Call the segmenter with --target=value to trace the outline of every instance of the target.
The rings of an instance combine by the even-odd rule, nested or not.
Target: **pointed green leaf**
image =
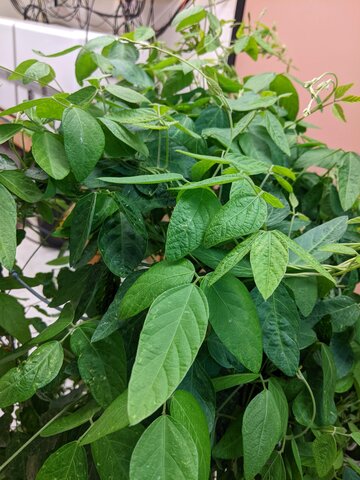
[[[36,476],[36,480],[53,480],[57,479],[66,480],[88,480],[87,463],[86,452],[84,448],[79,446],[77,442],[75,441],[70,443],[66,444],[61,447],[48,457]]]
[[[211,276],[209,283],[211,285],[217,281],[227,273],[231,271],[232,275],[236,275],[235,270],[236,265],[249,253],[253,244],[256,240],[258,234],[254,234],[247,238],[247,239],[240,243],[224,257],[218,264],[214,272]]]
[[[138,480],[154,478],[158,480],[180,479],[193,480],[198,480],[198,457],[195,443],[186,428],[170,417],[166,416],[159,416],[147,429],[143,434],[137,444],[132,455],[130,465],[130,480]]]
[[[37,164],[51,177],[57,180],[60,180],[67,176],[70,171],[69,164],[66,155],[64,146],[59,137],[48,132],[42,132],[40,133],[35,133],[32,138],[32,153]]]
[[[181,174],[173,173],[165,173],[163,174],[139,175],[128,177],[100,177],[99,179],[105,182],[117,184],[150,184],[165,183],[175,181],[180,181],[185,179]]]
[[[179,199],[171,217],[167,233],[165,252],[167,259],[172,260],[177,260],[187,255],[200,246],[207,227],[214,214],[220,209],[221,205],[215,194],[205,189],[185,191]]]
[[[212,382],[214,386],[216,392],[225,390],[226,389],[231,388],[253,382],[255,380],[260,376],[258,374],[248,373],[239,374],[227,375],[220,377],[212,378]]]
[[[312,445],[312,449],[315,461],[316,470],[319,476],[322,477],[326,476],[330,471],[335,460],[337,452],[336,443],[334,436],[330,434],[323,434],[314,440]]]
[[[193,264],[185,258],[176,262],[162,261],[152,266],[141,275],[129,289],[126,293],[120,304],[120,308],[119,313],[122,320],[126,319],[135,315],[150,306],[157,297],[164,292],[174,287],[184,284],[190,283],[193,277],[195,272]]]
[[[281,281],[286,271],[289,256],[287,243],[285,243],[282,237],[275,231],[266,231],[257,236],[251,247],[250,258],[251,265],[253,272],[256,285],[265,300],[270,297]]]
[[[65,109],[62,120],[62,125],[64,136],[64,143],[66,155],[70,164],[71,169],[75,177],[78,181],[82,181],[90,174],[103,153],[105,142],[104,135],[100,126],[94,117],[80,108],[73,107]]]
[[[300,354],[298,342],[298,334],[300,321],[296,306],[290,295],[284,286],[280,285],[270,298],[265,302],[258,292],[254,292],[255,302],[262,325],[264,347],[264,351],[272,362],[288,376],[294,376],[298,368]]]
[[[59,434],[70,430],[78,427],[89,421],[101,408],[94,400],[90,400],[86,405],[73,412],[66,415],[61,416],[51,423],[43,430],[41,432],[41,437],[47,437]]]
[[[242,432],[243,438],[245,480],[252,480],[260,471],[270,456],[281,436],[281,422],[280,413],[276,404],[272,393],[268,390],[264,390],[251,400],[246,408],[243,420]]]
[[[108,406],[126,387],[127,374],[126,367],[126,355],[121,335],[117,332],[106,338],[95,343],[91,343],[91,337],[95,329],[95,325],[91,324],[83,324],[74,330],[70,342],[72,351],[78,358],[78,366],[81,377],[89,388],[94,399],[102,406]]]
[[[345,211],[351,208],[359,196],[360,194],[360,156],[353,152],[348,152],[343,155],[341,164],[338,169],[338,186],[340,202],[342,207]]]
[[[98,240],[98,245],[104,261],[106,265],[112,273],[121,277],[129,274],[141,261],[145,257],[147,241],[141,234],[128,220],[122,212],[117,212],[110,217],[106,219],[101,228]]]
[[[290,149],[287,137],[286,136],[283,127],[275,115],[268,110],[264,111],[265,121],[265,126],[270,136],[274,142],[286,155],[290,156]]]
[[[74,310],[71,304],[67,303],[62,309],[58,319],[53,323],[40,332],[36,337],[31,339],[28,345],[35,345],[49,340],[53,338],[63,331],[71,324],[74,319]]]
[[[46,343],[39,347],[29,356],[25,362],[16,367],[9,370],[4,376],[0,378],[0,408],[4,408],[15,403],[24,401],[31,397],[36,391],[49,383],[56,377],[59,372],[63,362],[63,350],[60,343],[56,341]]]
[[[235,459],[239,457],[243,456],[243,444],[241,436],[242,425],[243,421],[243,414],[241,413],[235,420],[231,422],[224,434],[213,448],[212,450],[212,454],[215,458],[226,459]]]
[[[96,441],[91,444],[91,450],[96,468],[101,480],[129,480],[130,459],[134,449],[139,439],[143,433],[144,429],[140,424],[111,434]]]
[[[215,214],[206,231],[204,241],[204,245],[208,248],[222,242],[250,234],[259,230],[266,220],[267,214],[267,209],[265,201],[257,195],[246,195],[236,194]]]
[[[269,378],[268,388],[271,393],[276,404],[279,412],[280,413],[281,425],[282,438],[284,438],[286,434],[287,430],[288,423],[289,411],[288,401],[286,397],[283,389],[279,381],[276,377]]]
[[[9,140],[18,132],[23,128],[23,125],[14,123],[6,123],[0,125],[0,144],[2,144]]]
[[[117,85],[107,85],[105,88],[106,91],[112,95],[120,99],[130,103],[134,103],[138,104],[143,103],[150,103],[149,99],[135,90],[123,86]]]
[[[36,185],[30,178],[26,176],[24,172],[17,170],[8,170],[0,172],[0,183],[4,185],[4,186],[18,197],[23,200],[29,203],[37,202],[43,197],[42,193]]]
[[[187,429],[191,436],[196,446],[198,454],[198,480],[208,480],[209,476],[211,452],[210,439],[207,421],[204,413],[196,399],[189,392],[182,390],[177,390],[171,400],[170,408],[171,416]]]
[[[121,394],[105,409],[103,413],[90,427],[82,437],[80,443],[82,446],[98,440],[112,433],[123,429],[129,425],[129,421],[127,413],[127,408],[128,392],[126,390]]]
[[[108,118],[100,118],[101,122],[105,125],[114,136],[129,146],[143,155],[148,157],[149,152],[147,147],[138,134],[132,132],[125,127],[116,123]]]
[[[91,229],[94,215],[97,193],[89,193],[80,199],[76,204],[74,209],[71,214],[72,221],[71,224],[69,244],[70,258],[70,265],[73,266],[79,261],[87,244]]]
[[[206,285],[202,285],[209,303],[209,320],[216,334],[229,351],[247,368],[251,371],[257,373],[261,367],[262,357],[262,346],[261,329],[259,320],[254,303],[247,289],[241,281],[229,274],[221,279],[216,283],[210,286]]]
[[[129,384],[129,392],[128,411],[131,424],[135,424],[147,417],[163,404],[179,384],[192,364],[205,336],[208,319],[208,308],[205,296],[196,285],[181,285],[165,292],[156,299],[151,306],[145,321],[140,337],[135,362],[133,367]]]

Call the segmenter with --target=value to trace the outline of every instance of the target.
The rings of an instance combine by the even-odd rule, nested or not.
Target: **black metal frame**
[[[245,8],[246,0],[237,0],[237,2],[235,12],[235,22],[236,22],[232,30],[231,41],[232,43],[236,38],[236,33],[238,26],[238,24],[242,22],[244,14]],[[235,53],[233,53],[229,55],[228,62],[229,65],[234,66],[235,64],[236,57]]]

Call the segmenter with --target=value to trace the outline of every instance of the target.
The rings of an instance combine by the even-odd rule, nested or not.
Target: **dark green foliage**
[[[32,150],[21,159],[21,169],[6,156],[0,156],[0,288],[0,406],[5,414],[0,419],[0,478],[6,480],[30,479],[173,480],[282,480],[359,479],[360,315],[355,287],[358,282],[360,155],[331,149],[307,136],[304,117],[332,103],[336,117],[345,119],[340,102],[358,102],[360,98],[348,93],[351,85],[339,85],[336,76],[329,73],[303,85],[312,94],[304,116],[299,115],[299,97],[290,76],[268,73],[239,79],[227,62],[228,54],[243,52],[255,60],[261,55],[273,55],[285,61],[284,50],[277,42],[274,30],[258,23],[254,28],[241,24],[234,45],[225,48],[220,41],[222,24],[209,10],[197,5],[181,11],[172,24],[183,40],[173,51],[153,39],[154,31],[144,26],[121,37],[103,36],[54,55],[64,55],[78,49],[75,71],[81,89],[19,104],[2,113],[17,116],[13,123],[0,126],[0,143],[11,140],[16,133],[32,137]],[[59,257],[50,262],[55,271],[26,278],[16,260],[16,249],[22,238],[27,219],[34,216],[49,222],[60,219],[51,235],[64,241]],[[24,311],[19,284],[41,288],[48,305],[61,311],[49,327]],[[19,65],[11,78],[25,82],[38,81],[42,86],[52,81],[56,73],[45,63],[32,59]],[[323,175],[306,171],[311,165],[324,168]],[[36,307],[43,313],[47,303]]]

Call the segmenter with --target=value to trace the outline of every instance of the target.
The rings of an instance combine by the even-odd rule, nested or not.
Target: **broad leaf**
[[[163,404],[180,383],[193,362],[205,336],[208,319],[208,307],[204,295],[199,288],[193,285],[183,285],[168,290],[158,297],[151,306],[145,321],[140,337],[135,362],[133,367],[129,384],[129,396],[128,409],[130,424],[135,424],[147,417]]]
[[[4,293],[0,293],[0,327],[17,339],[22,343],[27,342],[30,338],[29,323],[25,316],[24,307],[13,297]]]
[[[176,262],[162,261],[152,266],[141,275],[130,287],[124,296],[120,304],[119,314],[121,319],[123,320],[133,316],[150,306],[157,297],[164,292],[174,287],[184,284],[190,283],[193,277],[195,272],[193,264],[185,258]]]
[[[202,19],[206,17],[206,11],[203,7],[199,6],[192,6],[194,7],[187,8],[182,11],[176,15],[172,21],[172,26],[176,27],[176,31],[180,31],[191,26],[199,23]]]
[[[76,441],[64,445],[57,450],[48,457],[36,476],[36,480],[54,480],[58,478],[62,480],[87,480],[88,477],[86,452],[84,448],[78,445]]]
[[[250,260],[255,282],[257,287],[265,300],[270,297],[281,281],[286,271],[289,255],[288,250],[288,246],[283,239],[276,231],[266,231],[257,236],[251,247]]]
[[[115,137],[143,155],[148,157],[149,153],[148,149],[146,146],[139,136],[139,135],[130,131],[125,127],[118,124],[106,118],[101,118],[101,121],[109,130]]]
[[[132,454],[130,466],[130,480],[138,480],[148,478],[155,478],[159,480],[179,479],[194,480],[198,480],[198,456],[195,443],[186,428],[170,417],[166,416],[159,416],[147,429],[143,434],[137,444]]]
[[[329,434],[322,434],[317,438],[316,438],[312,444],[312,449],[315,461],[316,470],[319,476],[322,477],[326,476],[331,470],[332,466],[335,461],[337,453],[336,441],[333,435]]]
[[[266,220],[267,212],[266,204],[264,200],[258,196],[254,195],[248,195],[244,196],[238,194],[233,197],[215,214],[206,231],[204,240],[204,244],[207,248],[228,240],[231,240],[255,232],[260,229],[263,224]]]
[[[38,202],[43,196],[42,192],[39,189],[34,182],[21,171],[17,170],[9,170],[0,172],[0,183],[13,193],[18,197],[26,202],[31,203]]]
[[[73,173],[78,181],[84,180],[92,171],[104,150],[105,140],[102,130],[95,118],[85,111],[79,108],[67,108],[64,112],[62,120],[62,125],[64,137],[64,143],[66,155]]]
[[[10,124],[5,123],[0,125],[0,144],[2,144],[8,141],[9,140],[17,133],[23,128],[23,125],[14,123],[8,123]]]
[[[145,103],[149,103],[148,98],[136,91],[126,87],[118,85],[107,85],[105,88],[106,91],[112,95],[120,99],[130,103],[134,103],[138,104]]]
[[[262,299],[258,292],[254,292],[255,301],[257,309],[262,325],[264,348],[265,353],[274,364],[288,376],[294,376],[298,368],[300,354],[298,340],[299,325],[300,321],[296,306],[294,302],[284,286],[280,286],[266,302]]]
[[[112,336],[95,343],[91,343],[91,337],[95,329],[93,325],[89,324],[85,324],[75,329],[71,337],[71,349],[78,358],[78,366],[80,374],[82,378],[89,388],[94,399],[102,406],[108,406],[126,387],[127,372],[126,371],[126,360],[125,351],[122,339],[119,333],[113,333]]]
[[[66,155],[64,146],[59,137],[48,132],[42,132],[40,133],[35,133],[32,138],[32,153],[37,164],[51,177],[57,180],[62,179],[67,176],[70,171],[69,164]]]
[[[209,284],[212,285],[227,273],[230,272],[237,277],[236,267],[239,263],[250,251],[253,244],[256,240],[259,234],[254,234],[249,237],[245,240],[239,244],[225,256],[221,260],[216,267],[215,270],[210,279]],[[239,272],[240,276],[242,275],[242,272]]]
[[[261,470],[270,456],[281,435],[281,422],[280,413],[276,404],[272,393],[268,390],[264,390],[251,400],[247,406],[244,415],[242,429],[244,456],[244,471],[246,480],[252,480]]]
[[[210,468],[211,450],[209,432],[206,418],[204,413],[196,399],[188,392],[183,390],[177,390],[171,400],[170,408],[171,416],[187,429],[191,436],[196,446],[198,454],[198,480],[208,480]]]
[[[121,394],[105,409],[103,413],[91,426],[82,437],[80,443],[82,446],[98,440],[112,433],[123,429],[129,425],[129,421],[127,413],[127,406],[128,394],[127,396],[127,390]]]
[[[0,408],[4,408],[15,403],[24,401],[31,397],[36,391],[51,382],[58,374],[63,362],[63,350],[59,342],[54,341],[46,343],[39,347],[29,356],[25,362],[16,367],[9,370],[4,376],[0,378]]]
[[[145,257],[147,241],[136,228],[131,225],[123,213],[117,212],[103,222],[99,235],[98,245],[104,261],[111,272],[121,277],[129,274],[140,262]]]
[[[251,371],[257,373],[261,367],[262,357],[262,343],[260,322],[257,314],[255,306],[248,291],[242,282],[231,275],[227,275],[213,285],[209,286],[205,283],[204,289],[209,305],[209,320],[215,332],[227,349],[247,368]]]
[[[80,426],[92,419],[95,414],[99,411],[101,407],[93,400],[92,400],[84,406],[73,412],[69,414],[61,416],[51,423],[45,429],[41,431],[41,437],[47,437],[71,430]]]
[[[69,245],[70,257],[70,265],[72,266],[79,261],[87,244],[91,229],[93,220],[96,202],[97,193],[89,193],[80,199],[76,204],[71,216],[72,220],[71,225]]]
[[[338,186],[340,202],[342,207],[345,211],[350,209],[359,196],[360,194],[360,156],[353,152],[348,152],[343,155],[341,164],[338,169]]]
[[[243,418],[243,414],[240,414],[236,419],[232,421],[222,437],[220,439],[217,444],[213,447],[212,454],[215,458],[226,459],[235,459],[239,457],[243,456],[243,443],[241,438],[241,434]]]
[[[341,239],[347,228],[347,224],[348,216],[341,216],[309,230],[305,233],[294,240],[299,245],[320,262],[322,262],[331,256],[333,252],[328,252],[320,249],[325,245],[334,243]],[[304,259],[297,257],[293,252],[290,256],[289,264],[298,265],[305,265]]]
[[[168,229],[165,251],[166,258],[170,260],[177,260],[187,255],[200,246],[209,222],[221,206],[219,201],[213,193],[205,189],[194,190],[186,191],[181,195],[173,212]]]
[[[286,155],[290,156],[290,150],[288,140],[284,132],[284,130],[281,124],[275,115],[274,115],[268,110],[264,111],[265,121],[265,125],[268,132],[270,136],[274,142]]]
[[[124,429],[115,433],[113,433],[96,441],[91,444],[91,452],[96,468],[101,480],[114,480],[118,479],[125,480],[129,480],[129,472],[131,455],[136,445],[144,430],[141,424],[133,427]]]

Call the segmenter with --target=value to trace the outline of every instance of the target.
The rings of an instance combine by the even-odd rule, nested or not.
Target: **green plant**
[[[222,25],[209,8],[192,7],[177,16],[173,24],[183,39],[176,51],[153,40],[153,30],[143,27],[120,37],[100,37],[56,55],[79,49],[75,67],[81,90],[25,102],[2,113],[17,115],[13,123],[0,126],[0,141],[10,141],[17,132],[32,138],[32,150],[18,157],[19,167],[5,155],[0,156],[0,262],[10,272],[0,277],[1,374],[0,383],[2,479],[132,479],[309,479],[360,479],[359,455],[360,323],[355,287],[358,281],[360,157],[356,153],[333,150],[306,135],[307,125],[299,111],[298,94],[288,76],[269,73],[240,79],[226,62],[230,52],[285,57],[272,30],[259,23],[254,29],[241,24],[235,44],[225,48],[220,42]],[[59,255],[51,264],[59,270],[26,278],[15,261],[16,244],[23,240],[28,219],[35,216],[51,223],[61,217],[51,235],[65,239]],[[331,103],[337,116],[344,119],[341,103],[359,101],[333,74],[306,83],[312,99],[305,116]],[[39,318],[26,317],[16,289],[25,287],[45,303],[35,308],[51,317],[45,305],[61,311],[57,320],[47,327]],[[18,66],[11,78],[48,84],[56,75],[46,63],[31,59]],[[306,170],[313,164],[326,170],[321,176]],[[30,324],[39,334],[30,339]],[[41,285],[42,295],[32,290]]]

